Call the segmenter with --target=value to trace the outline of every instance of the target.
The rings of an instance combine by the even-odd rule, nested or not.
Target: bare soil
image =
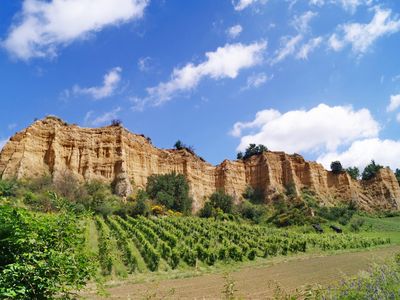
[[[274,296],[274,290],[276,286],[272,282],[278,283],[285,291],[292,291],[299,289],[303,289],[307,286],[316,284],[326,286],[339,281],[345,276],[352,276],[363,270],[367,269],[374,262],[381,262],[400,251],[400,246],[392,246],[360,252],[343,253],[325,256],[313,256],[293,258],[275,263],[271,261],[270,265],[243,267],[231,272],[231,276],[235,283],[235,296],[244,299],[269,299]],[[123,282],[118,285],[107,289],[108,294],[105,298],[91,293],[84,296],[88,299],[213,299],[219,299],[223,298],[222,292],[227,281],[222,274],[207,274],[196,277],[177,279],[164,279],[146,283],[136,283]]]

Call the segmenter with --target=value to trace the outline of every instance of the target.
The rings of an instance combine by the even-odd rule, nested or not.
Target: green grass
[[[368,229],[372,231],[383,232],[399,232],[400,234],[400,217],[381,218],[365,217],[358,217],[365,221],[365,223],[363,227]]]

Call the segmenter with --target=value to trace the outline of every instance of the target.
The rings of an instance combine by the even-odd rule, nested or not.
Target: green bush
[[[242,217],[251,220],[256,223],[260,223],[262,217],[266,212],[266,206],[262,205],[257,205],[253,204],[248,201],[245,201],[238,206],[238,211]]]
[[[154,200],[158,203],[164,205],[169,209],[176,211],[187,213],[191,212],[193,199],[189,195],[189,186],[187,181],[184,175],[173,173],[162,175],[151,175],[148,179],[146,191],[150,198]]]
[[[0,299],[48,299],[61,296],[67,297],[71,291],[78,291],[95,272],[95,264],[91,257],[85,252],[83,235],[77,221],[73,216],[64,213],[55,215],[37,215],[21,209],[14,209],[2,205],[0,212]]]
[[[335,161],[331,163],[331,171],[335,174],[339,174],[343,172],[343,168],[341,162],[339,161]]]
[[[268,148],[265,146],[261,144],[258,145],[254,144],[249,144],[248,148],[246,149],[244,154],[240,152],[238,154],[238,159],[240,157],[245,160],[253,156],[262,154],[263,153],[268,151]]]
[[[218,191],[213,193],[210,197],[209,201],[211,206],[216,209],[220,209],[225,213],[232,213],[233,205],[233,200],[232,196],[226,194],[222,191]]]
[[[358,180],[360,177],[360,172],[359,168],[355,167],[350,167],[346,169],[346,171],[350,176],[351,177],[355,180]]]
[[[400,169],[396,169],[395,174],[396,177],[398,182],[399,182],[400,185]]]
[[[249,186],[247,186],[243,194],[242,195],[244,199],[248,200],[252,203],[255,204],[263,204],[265,200],[264,193],[264,192],[262,189],[258,188],[254,189],[253,187]]]
[[[383,166],[376,164],[374,160],[372,160],[370,164],[366,166],[362,174],[362,179],[365,180],[370,180],[374,178],[377,174],[379,170],[383,168]]]
[[[14,180],[1,180],[0,178],[0,197],[12,197],[16,196],[17,191],[18,187],[17,182]]]

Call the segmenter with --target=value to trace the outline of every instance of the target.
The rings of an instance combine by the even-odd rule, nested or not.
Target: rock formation
[[[264,191],[266,203],[285,193],[286,189],[289,185],[299,194],[304,189],[312,191],[320,202],[328,205],[341,201],[345,202],[354,201],[364,210],[389,209],[399,210],[400,206],[400,188],[395,176],[390,169],[382,169],[375,178],[369,181],[355,181],[346,173],[337,175],[324,169],[319,163],[305,161],[299,154],[289,155],[282,152],[268,152],[245,160],[233,161],[226,160],[217,166],[211,165],[187,150],[164,150],[154,147],[146,136],[131,133],[119,125],[93,129],[69,125],[54,116],[36,122],[10,139],[0,154],[0,177],[5,178],[31,178],[49,174],[55,176],[66,170],[71,170],[81,181],[100,180],[114,184],[116,192],[122,196],[127,196],[132,192],[134,187],[145,187],[149,175],[175,172],[184,174],[189,182],[191,195],[194,199],[194,211],[200,209],[209,195],[220,188],[240,202],[244,190],[249,186]]]

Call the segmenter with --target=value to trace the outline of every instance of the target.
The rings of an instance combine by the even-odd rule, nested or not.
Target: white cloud
[[[95,126],[107,125],[111,123],[112,120],[117,119],[118,119],[118,115],[122,108],[118,107],[114,109],[99,116],[94,118],[93,116],[94,112],[90,111],[85,115],[84,122],[86,125]]]
[[[36,0],[24,0],[21,11],[16,19],[17,21],[11,26],[7,38],[1,43],[9,52],[19,59],[28,60],[35,57],[53,57],[57,55],[57,51],[60,46],[64,46],[78,39],[83,39],[107,26],[117,25],[141,18],[150,0],[54,0],[50,1]]]
[[[195,88],[203,78],[211,78],[216,80],[226,78],[235,79],[241,70],[252,67],[259,64],[263,61],[263,53],[267,46],[266,42],[258,42],[248,45],[244,45],[240,43],[232,44],[227,44],[223,47],[219,47],[215,52],[207,52],[205,55],[207,59],[203,62],[197,65],[190,63],[181,68],[175,68],[172,73],[170,81],[160,83],[158,86],[147,88],[148,96],[144,101],[150,101],[155,105],[159,105],[171,99],[177,93],[184,91],[189,91]]]
[[[375,41],[381,37],[395,33],[400,31],[400,19],[396,16],[392,18],[392,11],[389,9],[382,9],[379,7],[375,7],[375,13],[373,18],[370,23],[363,24],[359,23],[350,23],[339,26],[339,33],[331,35],[329,42],[331,48],[336,51],[340,50],[346,45],[350,44],[354,53],[362,54],[368,51]]]
[[[244,10],[246,8],[253,4],[258,3],[258,2],[263,4],[267,2],[267,0],[232,0],[232,4],[233,4],[235,10],[238,11]]]
[[[243,29],[241,25],[238,24],[238,25],[233,26],[228,29],[227,32],[228,36],[232,39],[233,39],[239,36]]]
[[[400,124],[400,113],[398,114],[397,114],[396,118],[397,122],[399,122]]]
[[[354,13],[359,6],[364,5],[371,5],[373,1],[371,0],[310,0],[309,3],[311,5],[322,6],[329,3],[330,4],[334,4],[339,5],[344,9],[349,12]]]
[[[323,37],[319,37],[311,39],[305,44],[303,45],[302,46],[296,56],[296,58],[301,59],[308,59],[308,55],[312,52],[317,48],[319,47],[323,39],[321,38]]]
[[[254,74],[248,77],[246,86],[241,89],[242,90],[247,90],[253,88],[257,88],[261,86],[273,78],[273,75],[269,76],[266,74],[262,72],[263,73]]]
[[[74,86],[72,92],[76,95],[81,94],[88,95],[92,97],[97,100],[105,98],[113,95],[121,80],[121,74],[122,70],[120,67],[116,67],[111,69],[108,73],[104,75],[103,84],[102,86],[85,88],[82,88],[77,85]],[[64,91],[64,96],[69,96],[70,92],[68,90]]]
[[[278,111],[271,109],[258,112],[255,119],[250,122],[239,122],[235,124],[231,132],[232,135],[241,138],[240,144],[238,150],[243,151],[250,143],[263,144],[273,150],[279,150],[291,153],[296,152],[315,152],[319,151],[326,152],[334,152],[338,147],[359,139],[376,137],[380,130],[379,125],[373,118],[368,109],[363,109],[356,111],[351,106],[337,106],[331,107],[325,104],[321,104],[307,111],[301,110],[290,111],[282,114]]]
[[[270,61],[271,65],[273,65],[284,60],[287,56],[292,55],[295,51],[298,45],[303,38],[304,37],[300,34],[297,35],[293,37],[283,37],[281,40],[281,48],[276,51],[274,58]]]
[[[396,110],[400,107],[400,94],[396,94],[398,95],[391,95],[390,99],[390,103],[387,107],[387,112],[392,112]]]
[[[356,166],[362,169],[373,160],[384,166],[388,166],[395,169],[400,167],[400,141],[388,140],[382,140],[378,138],[368,139],[358,140],[352,143],[352,144],[348,149],[343,152],[339,153],[334,152],[322,155],[316,160],[321,163],[327,168],[329,168],[331,161],[340,160],[344,167]]]
[[[308,11],[303,14],[299,16],[295,16],[293,21],[292,22],[292,26],[299,32],[304,33],[309,31],[311,29],[310,28],[309,24],[312,19],[318,15],[318,13],[310,11]]]
[[[0,152],[9,140],[8,137],[7,139],[1,140],[0,141]]]

